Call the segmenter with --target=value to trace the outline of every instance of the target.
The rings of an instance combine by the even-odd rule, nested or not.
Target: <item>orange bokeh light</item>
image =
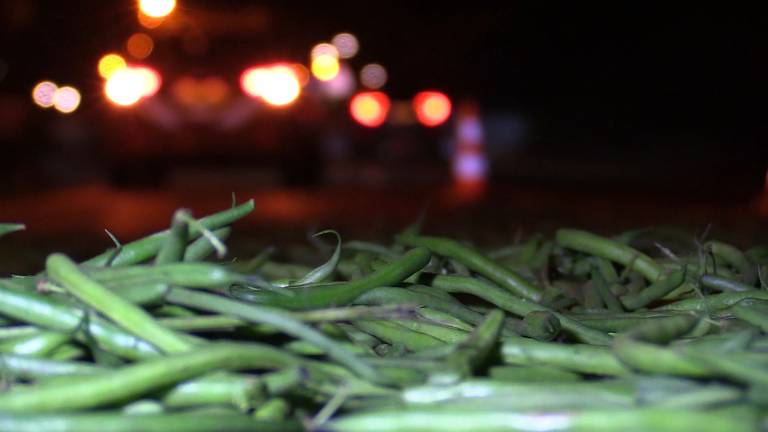
[[[413,106],[417,118],[419,122],[426,126],[431,127],[437,126],[444,123],[451,116],[452,107],[450,99],[444,93],[433,91],[424,91],[419,93],[414,97]]]
[[[118,70],[126,68],[127,66],[125,59],[121,56],[112,52],[101,57],[98,63],[98,71],[100,76],[105,79],[109,79],[112,74]]]
[[[271,66],[255,67],[247,69],[241,76],[241,86],[244,92],[249,95],[256,98],[260,98],[269,105],[280,107],[289,105],[295,101],[300,95],[301,91],[301,85],[294,67],[290,65],[279,64]]]
[[[132,56],[137,59],[143,59],[149,56],[153,50],[154,46],[154,42],[151,37],[144,33],[133,33],[126,42],[126,51]]]
[[[336,77],[340,70],[340,65],[338,59],[330,54],[322,54],[317,56],[312,60],[311,69],[313,76],[321,81],[329,81]]]
[[[159,89],[161,85],[161,78],[159,73],[150,67],[144,66],[131,66],[114,72],[106,81],[104,87],[105,94],[110,101],[115,104],[121,106],[130,106],[135,104],[144,98],[153,96]]]
[[[140,12],[143,14],[153,18],[161,18],[167,16],[172,13],[176,6],[176,0],[139,0],[138,5]]]
[[[378,127],[386,121],[390,109],[391,103],[389,98],[384,92],[362,92],[357,94],[350,100],[349,109],[351,116],[360,124],[367,127]]]

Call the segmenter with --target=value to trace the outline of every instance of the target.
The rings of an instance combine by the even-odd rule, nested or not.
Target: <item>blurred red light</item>
[[[424,125],[430,127],[437,126],[444,123],[450,117],[452,108],[450,99],[443,93],[435,91],[424,91],[417,94],[414,98],[413,105],[418,121]]]
[[[366,127],[377,127],[384,123],[387,118],[391,104],[389,97],[384,92],[362,92],[355,95],[350,101],[349,109],[352,116],[357,122]]]

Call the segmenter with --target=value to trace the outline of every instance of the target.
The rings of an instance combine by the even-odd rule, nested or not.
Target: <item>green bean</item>
[[[614,314],[610,313],[575,313],[567,314],[567,316],[578,321],[584,325],[601,331],[610,332],[620,332],[629,330],[640,325],[650,319],[671,316],[677,314],[687,312],[673,311],[637,311],[633,313]]]
[[[169,232],[161,246],[155,258],[155,264],[164,264],[178,262],[183,260],[188,240],[188,226],[186,220],[191,216],[188,210],[180,209],[175,212],[172,218],[171,225]]]
[[[354,323],[355,327],[380,339],[391,344],[394,343],[401,343],[408,349],[413,351],[440,346],[446,343],[430,335],[420,333],[388,321],[372,320],[362,320]]]
[[[337,244],[332,255],[327,262],[312,270],[305,275],[294,284],[296,285],[302,285],[321,282],[329,277],[335,270],[340,258],[341,250],[341,236],[336,231],[330,230],[326,230],[315,234],[314,237],[330,233],[335,235],[337,240]]]
[[[460,292],[474,295],[492,303],[500,308],[522,317],[531,312],[538,311],[548,311],[554,313],[560,321],[563,328],[584,342],[606,345],[610,343],[611,337],[603,333],[587,327],[578,322],[538,304],[520,299],[498,287],[474,278],[459,277],[455,276],[436,275],[432,278],[430,283],[433,287],[443,289],[449,292]]]
[[[594,287],[603,302],[606,306],[608,310],[615,312],[622,312],[623,310],[622,305],[612,292],[607,281],[599,269],[593,267],[592,272],[592,279]],[[603,259],[599,261],[605,262]]]
[[[252,280],[244,275],[230,271],[225,267],[216,264],[197,262],[193,263],[172,263],[152,266],[144,265],[125,266],[117,268],[87,268],[87,273],[94,279],[104,284],[116,283],[125,284],[150,282],[189,287],[208,288],[218,286],[228,286],[235,283],[247,284]]]
[[[108,287],[110,290],[123,299],[131,303],[142,306],[153,305],[161,303],[164,297],[167,293],[169,289],[168,285],[163,283],[149,283],[151,284],[124,285]]]
[[[339,284],[330,284],[326,286],[316,286],[310,289],[299,287],[289,288],[294,295],[290,296],[279,293],[264,291],[255,291],[242,299],[266,305],[282,307],[288,309],[302,309],[321,308],[348,304],[363,294],[375,288],[399,283],[409,276],[423,268],[429,261],[431,254],[426,248],[416,248],[409,251],[401,257],[384,268],[357,280]]]
[[[405,328],[434,337],[439,340],[450,343],[455,343],[463,341],[467,338],[468,334],[466,331],[461,330],[451,327],[419,320],[390,320],[390,322],[395,323]]]
[[[471,270],[489,279],[514,294],[535,302],[541,299],[541,291],[522,277],[498,264],[471,248],[463,245],[453,240],[437,237],[405,235],[398,236],[398,240],[410,246],[419,246],[426,247],[437,254],[455,259],[465,265]]]
[[[525,315],[522,323],[521,334],[534,339],[542,341],[548,341],[553,339],[559,334],[561,327],[561,323],[557,316],[553,313],[548,311],[534,311]]]
[[[0,223],[0,237],[1,237],[7,234],[23,230],[26,228],[25,225],[21,224],[14,224]]]
[[[703,298],[693,298],[681,300],[657,308],[654,310],[665,311],[716,311],[728,308],[741,301],[747,299],[751,299],[768,300],[768,291],[752,290],[753,291],[733,292],[729,292],[712,295],[709,295]]]
[[[75,336],[78,340],[87,342],[92,339],[100,346],[109,351],[128,358],[135,359],[152,357],[157,355],[156,349],[147,342],[128,333],[97,316],[90,316],[83,311],[61,301],[33,292],[17,288],[6,282],[0,281],[0,313],[21,321],[37,325],[47,329],[65,332],[75,332],[81,329],[85,332],[77,332]]]
[[[759,328],[764,332],[768,332],[768,302],[763,301],[755,304],[748,299],[737,303],[731,310],[734,316]]]
[[[739,249],[729,244],[718,241],[710,241],[705,244],[705,248],[709,249],[714,256],[729,264],[739,271],[742,281],[745,285],[750,286],[754,285],[757,279],[756,269],[754,265],[750,263],[746,255]]]
[[[661,298],[682,284],[685,279],[685,270],[681,270],[673,272],[667,276],[657,280],[643,290],[636,294],[628,294],[620,298],[621,302],[626,309],[633,310],[639,309]]]
[[[701,276],[700,281],[702,286],[719,291],[726,292],[741,292],[754,290],[754,287],[731,279],[719,276],[709,274]]]
[[[619,407],[631,407],[635,404],[634,389],[625,382],[616,380],[606,381],[551,383],[544,385],[537,383],[506,383],[483,379],[473,379],[450,385],[429,385],[410,388],[403,391],[402,398],[409,405],[440,405],[466,409],[474,407],[485,409],[503,408],[513,410],[583,409],[588,408]]]
[[[423,320],[437,324],[458,329],[464,331],[471,332],[474,328],[469,324],[445,312],[423,306],[416,309],[416,315]]]
[[[255,407],[265,396],[265,386],[257,376],[250,376],[219,373],[181,383],[165,394],[161,399],[163,406],[175,408],[211,405],[232,405],[239,410],[245,412]]]
[[[183,261],[188,262],[202,261],[215,252],[215,248],[209,238],[205,237],[200,237],[187,245],[184,254]],[[211,234],[222,243],[228,239],[231,234],[231,228],[227,227],[216,229],[211,231]]]
[[[245,304],[215,295],[173,287],[167,297],[168,302],[211,312],[221,313],[235,316],[250,322],[268,324],[277,328],[291,335],[307,341],[326,351],[329,357],[348,367],[360,375],[369,378],[375,378],[375,373],[371,367],[359,359],[352,353],[329,338],[300,322],[292,318],[285,312],[268,307]]]
[[[292,420],[278,421],[274,420],[266,421],[254,419],[242,414],[212,413],[174,413],[131,415],[115,412],[96,412],[94,413],[60,414],[18,414],[0,413],[0,430],[7,432],[30,432],[39,431],[62,432],[208,432],[216,431],[247,432],[298,432],[303,430],[299,422]]]
[[[27,379],[32,379],[55,376],[70,375],[80,375],[93,374],[104,371],[105,369],[97,365],[85,362],[68,362],[14,354],[0,353],[0,370],[5,371],[15,376]]]
[[[471,431],[482,432],[491,431],[528,432],[551,430],[567,432],[649,431],[664,432],[687,432],[693,430],[704,432],[753,432],[758,430],[758,415],[755,409],[743,407],[724,412],[718,411],[679,410],[659,408],[611,409],[574,411],[522,412],[503,409],[491,410],[445,409],[438,406],[407,410],[397,409],[372,411],[346,415],[329,423],[328,428],[334,432],[396,432],[407,431],[436,432]]]
[[[113,248],[84,262],[84,264],[92,266],[104,266],[109,264],[114,267],[136,264],[147,260],[155,256],[170,233],[168,229],[124,245],[116,252]],[[253,199],[245,203],[224,211],[199,219],[200,225],[210,230],[218,229],[234,222],[250,213],[254,207]],[[189,238],[197,238],[202,234],[195,226],[189,226]]]
[[[522,383],[527,382],[572,382],[581,381],[582,377],[575,373],[562,369],[550,366],[492,366],[488,372],[488,376],[492,379],[497,381]]]
[[[81,359],[86,356],[86,354],[82,346],[71,343],[65,343],[52,350],[47,357],[52,360],[63,361],[69,361]],[[92,348],[92,353],[97,360],[98,363],[102,361],[96,356],[96,352],[107,353],[106,351],[98,351],[98,348]],[[108,353],[110,355],[114,354]]]
[[[285,353],[264,345],[248,344],[221,343],[208,345],[191,352],[174,354],[124,367],[111,373],[89,376],[59,384],[41,385],[25,389],[13,390],[0,395],[0,405],[4,412],[40,412],[70,411],[105,406],[134,397],[141,396],[179,382],[193,378],[211,370],[222,369],[231,370],[247,368],[269,368],[284,367],[298,364],[299,360]]]
[[[698,317],[691,315],[677,315],[668,317],[654,319],[616,338],[614,344],[614,351],[621,360],[632,368],[643,372],[669,374],[687,376],[706,376],[711,374],[709,369],[672,348],[663,348],[654,343],[665,343],[684,334],[694,328],[698,321]]]
[[[619,263],[640,273],[649,281],[654,282],[660,278],[662,274],[661,266],[648,256],[628,246],[597,235],[584,231],[569,229],[559,229],[556,234],[556,242],[560,245],[564,247],[593,255]]]
[[[50,352],[65,343],[70,339],[69,335],[63,333],[50,331],[42,331],[36,334],[26,336],[22,336],[9,340],[3,341],[0,345],[0,352],[40,357],[44,357]]]
[[[380,305],[405,303],[423,306],[427,306],[432,309],[449,314],[457,319],[472,324],[477,324],[483,320],[483,315],[466,307],[448,294],[447,298],[439,297],[435,295],[438,291],[430,288],[432,292],[417,292],[412,287],[407,289],[392,287],[379,287],[367,292],[355,300],[355,304],[380,304]]]
[[[0,327],[0,342],[11,338],[15,338],[21,336],[28,336],[36,334],[40,332],[40,329],[34,326],[26,325],[18,325],[14,326]]]
[[[268,400],[264,403],[254,412],[253,417],[259,420],[282,420],[286,418],[290,411],[290,407],[289,402],[282,398],[273,398]]]
[[[518,337],[507,337],[502,342],[501,353],[504,363],[527,366],[552,366],[575,372],[600,375],[616,376],[628,374],[629,370],[615,357],[611,349],[600,346],[577,344],[569,345],[537,341],[530,339]]]
[[[130,332],[146,340],[166,352],[178,352],[190,350],[191,344],[170,330],[157,323],[147,312],[124,300],[84,274],[72,260],[61,254],[54,254],[49,256],[46,262],[46,266],[49,276],[54,280],[60,283],[71,293]]]
[[[397,259],[399,255],[393,252],[385,246],[374,243],[362,241],[354,240],[352,241],[344,242],[344,249],[346,250],[367,252],[382,256],[389,260],[393,260]]]
[[[485,362],[498,341],[504,318],[504,313],[497,309],[490,312],[486,318],[470,335],[457,345],[456,349],[446,357],[444,370],[431,375],[430,381],[434,383],[448,383],[455,382],[464,377],[468,376]]]

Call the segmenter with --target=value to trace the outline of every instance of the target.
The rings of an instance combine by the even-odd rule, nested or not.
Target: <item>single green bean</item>
[[[0,416],[0,430],[7,432],[33,432],[37,431],[74,432],[208,432],[218,431],[239,432],[301,432],[303,428],[300,423],[294,420],[272,420],[266,421],[254,419],[247,415],[235,413],[173,413],[128,415],[118,412],[102,412],[67,414],[11,414],[2,412]]]
[[[175,212],[172,218],[171,225],[169,232],[159,250],[155,259],[155,264],[164,264],[178,262],[183,260],[188,241],[188,226],[186,221],[191,216],[188,210],[180,209]]]
[[[618,312],[622,312],[623,309],[621,304],[611,290],[608,282],[601,271],[597,268],[593,267],[592,272],[592,279],[594,287],[603,302],[609,311]],[[602,262],[607,262],[604,260],[598,260]]]
[[[189,287],[209,288],[219,286],[228,286],[235,283],[248,284],[251,280],[246,276],[229,270],[223,266],[211,263],[195,262],[187,262],[183,263],[172,263],[157,265],[137,265],[112,268],[86,268],[87,273],[94,279],[105,284],[117,284],[146,283],[150,282]]]
[[[292,296],[268,291],[254,291],[242,298],[255,303],[291,309],[307,309],[346,305],[367,292],[375,288],[400,283],[409,276],[422,269],[429,262],[431,255],[427,248],[416,248],[409,251],[397,260],[377,271],[354,281],[338,284],[330,284],[326,286],[315,286],[311,288],[297,287],[288,288],[293,294]]]
[[[700,277],[700,281],[702,286],[715,290],[723,292],[741,292],[754,290],[754,286],[747,285],[738,281],[720,276],[707,274]]]
[[[250,410],[265,398],[265,386],[257,376],[238,375],[217,373],[181,383],[165,394],[161,400],[165,407],[178,408],[211,405],[231,405],[243,412]]]
[[[520,334],[541,341],[548,341],[554,339],[559,333],[561,329],[561,323],[556,314],[549,311],[534,311],[526,314],[522,322]]]
[[[71,362],[59,361],[15,354],[0,354],[0,370],[9,373],[13,376],[28,379],[34,379],[55,376],[65,376],[95,374],[106,370],[106,369],[94,364],[86,362]]]
[[[406,431],[435,432],[463,432],[469,430],[477,432],[537,432],[542,430],[565,432],[612,432],[618,430],[631,431],[686,432],[693,430],[700,432],[754,432],[759,430],[757,409],[740,406],[738,411],[724,413],[712,410],[688,410],[653,408],[549,411],[523,412],[504,409],[488,410],[477,410],[435,407],[408,410],[394,409],[347,414],[329,423],[327,430],[334,432],[399,432]]]
[[[539,301],[542,295],[541,290],[514,272],[503,267],[474,249],[450,239],[435,237],[431,237],[408,234],[399,235],[398,240],[410,246],[419,246],[426,247],[437,254],[455,259],[465,265],[471,270],[480,274],[516,295],[532,301]]]
[[[502,340],[501,354],[504,361],[509,364],[528,366],[552,366],[575,372],[599,375],[615,376],[628,374],[629,370],[616,358],[608,347],[580,344],[567,345],[558,343],[543,342],[521,337],[509,337]]]
[[[36,334],[20,337],[4,341],[0,345],[0,352],[5,353],[43,357],[63,344],[70,340],[70,336],[64,333],[51,331],[42,331]]]
[[[552,382],[574,382],[583,380],[581,376],[573,372],[560,368],[549,366],[492,366],[488,372],[488,376],[493,380],[505,382],[515,382],[519,383],[528,382],[541,382],[545,383]]]
[[[390,344],[399,343],[403,344],[408,350],[415,351],[445,345],[445,342],[426,334],[417,332],[399,325],[393,322],[377,320],[362,320],[354,323],[355,327],[378,338]]]

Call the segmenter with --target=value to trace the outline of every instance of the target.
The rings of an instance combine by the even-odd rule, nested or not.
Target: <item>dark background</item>
[[[748,238],[765,225],[766,133],[764,85],[768,72],[760,12],[737,4],[604,3],[574,2],[345,2],[210,1],[180,0],[176,13],[192,22],[180,30],[143,30],[155,38],[156,49],[147,61],[163,72],[165,84],[174,74],[221,75],[236,88],[240,71],[251,63],[286,59],[305,63],[311,46],[341,31],[353,32],[361,42],[360,54],[349,62],[356,68],[374,60],[388,67],[389,80],[384,90],[395,100],[406,100],[422,89],[442,89],[455,103],[476,101],[488,126],[489,188],[470,205],[445,192],[451,180],[446,146],[453,133],[452,122],[432,130],[386,126],[370,132],[344,117],[344,104],[319,106],[324,116],[309,118],[310,104],[303,102],[252,130],[224,138],[209,130],[194,131],[199,141],[193,151],[115,157],[123,132],[152,129],[105,103],[95,65],[104,52],[119,51],[128,35],[139,30],[134,1],[57,1],[9,0],[0,8],[0,132],[3,143],[5,181],[0,186],[0,217],[27,221],[40,233],[98,232],[105,224],[128,236],[163,225],[174,206],[188,206],[202,211],[227,205],[230,190],[263,199],[265,211],[252,222],[252,227],[341,225],[355,227],[357,220],[382,219],[382,234],[417,216],[426,201],[433,203],[431,213],[444,227],[469,226],[467,231],[513,232],[519,226],[541,227],[564,223],[608,229],[652,223],[684,224],[698,229],[711,222]],[[33,85],[44,78],[77,86],[84,95],[79,111],[69,117],[35,108],[28,96]],[[321,156],[318,131],[337,131],[358,147],[372,146],[340,165]],[[147,202],[161,202],[144,223],[127,224],[114,208],[152,208]],[[418,148],[390,161],[373,149],[395,142]],[[202,34],[207,48],[192,55],[180,48],[190,31]],[[184,133],[140,136],[147,144],[185,142]],[[77,209],[31,205],[30,197],[81,203]],[[227,145],[257,135],[262,140],[247,152]],[[254,181],[254,175],[240,175],[244,170],[274,170],[277,175]],[[368,206],[364,198],[380,200],[384,205]],[[354,232],[363,234],[377,230],[365,225]],[[491,221],[474,228],[479,219]]]

